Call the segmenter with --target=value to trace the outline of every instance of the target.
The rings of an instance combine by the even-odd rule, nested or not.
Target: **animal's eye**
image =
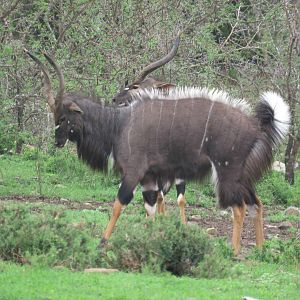
[[[60,124],[66,120],[66,117],[64,116],[59,119],[59,124]]]

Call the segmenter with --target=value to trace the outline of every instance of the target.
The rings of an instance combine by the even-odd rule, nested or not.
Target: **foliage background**
[[[40,72],[36,66],[23,52],[24,47],[39,55],[43,49],[51,54],[62,67],[65,75],[67,90],[80,90],[109,102],[127,79],[131,82],[144,65],[164,55],[170,48],[178,30],[182,31],[181,42],[178,54],[174,60],[156,73],[162,79],[181,85],[207,86],[212,88],[225,89],[235,96],[248,98],[250,102],[255,103],[261,91],[271,89],[279,93],[289,102],[292,112],[292,127],[285,153],[282,157],[287,165],[287,178],[293,184],[293,165],[296,159],[300,143],[299,106],[300,42],[299,37],[299,1],[274,0],[270,1],[260,0],[248,1],[203,0],[166,1],[158,0],[148,1],[126,0],[116,1],[74,0],[70,1],[56,0],[24,0],[6,1],[2,0],[0,7],[0,154],[12,150],[20,154],[24,143],[47,148],[52,141],[52,117],[42,95],[42,81]],[[52,80],[57,83],[55,75]]]

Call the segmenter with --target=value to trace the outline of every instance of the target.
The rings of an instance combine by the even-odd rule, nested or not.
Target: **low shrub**
[[[291,264],[300,264],[300,240],[296,238],[292,238],[285,241],[277,239],[270,240],[265,242],[262,250],[254,249],[250,256],[250,258],[265,262],[271,263],[284,264],[286,265]]]
[[[60,214],[45,211],[33,210],[20,207],[15,209],[0,208],[0,258],[4,260],[11,260],[17,262],[37,263],[49,266],[62,265],[74,269],[81,269],[88,266],[94,266],[99,264],[99,258],[96,249],[96,244],[98,239],[91,235],[94,224],[87,224],[78,228],[73,224],[65,220],[64,213]]]
[[[227,254],[231,252],[225,244],[215,242],[196,225],[183,225],[177,216],[158,216],[154,221],[145,219],[141,219],[132,221],[123,221],[112,237],[110,250],[106,252],[107,258],[111,266],[127,271],[141,271],[145,269],[155,272],[159,272],[168,271],[175,275],[189,275],[199,277],[221,277],[226,275],[229,271],[230,261]]]
[[[284,179],[284,174],[274,171],[264,176],[257,186],[257,193],[263,201],[264,204],[276,204],[285,205],[289,204],[289,205],[293,204],[296,196],[294,191],[295,187],[288,184]]]

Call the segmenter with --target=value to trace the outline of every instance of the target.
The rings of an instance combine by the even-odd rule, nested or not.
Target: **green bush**
[[[1,116],[0,118],[0,154],[6,153],[15,147],[15,143],[16,133],[15,126],[10,123],[5,121],[6,120],[1,120]]]
[[[249,257],[257,260],[270,263],[285,264],[285,265],[290,264],[300,264],[300,240],[296,238],[292,238],[285,241],[277,239],[269,240],[271,241],[266,241],[264,245],[262,250],[255,249]]]
[[[12,260],[18,262],[28,261],[31,263],[37,262],[37,263],[50,266],[63,265],[72,269],[81,269],[88,266],[94,266],[99,264],[99,258],[96,249],[97,239],[91,235],[92,229],[92,224],[86,224],[79,226],[66,221],[64,214],[46,211],[40,212],[38,208],[36,210],[21,208],[12,209],[5,208],[1,208],[0,215],[0,258],[4,260]]]
[[[132,221],[124,221],[112,236],[110,249],[107,253],[108,260],[112,266],[127,271],[141,271],[145,269],[149,271],[156,272],[168,271],[175,275],[189,275],[199,277],[221,277],[226,275],[229,269],[230,262],[226,258],[225,251],[221,250],[225,244],[218,243],[214,243],[212,239],[197,226],[188,226],[181,223],[178,216],[172,216],[163,217],[157,217],[155,221],[142,219]]]
[[[274,171],[264,176],[257,186],[257,192],[259,196],[265,204],[278,204],[282,205],[293,204],[295,195],[294,191],[295,187],[288,184],[284,179],[284,174]]]

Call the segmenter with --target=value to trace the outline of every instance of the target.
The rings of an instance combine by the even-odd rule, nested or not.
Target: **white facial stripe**
[[[55,130],[58,130],[60,127],[60,125],[56,125],[58,126],[55,126]]]
[[[64,145],[64,148],[68,143],[69,139],[67,139]]]

